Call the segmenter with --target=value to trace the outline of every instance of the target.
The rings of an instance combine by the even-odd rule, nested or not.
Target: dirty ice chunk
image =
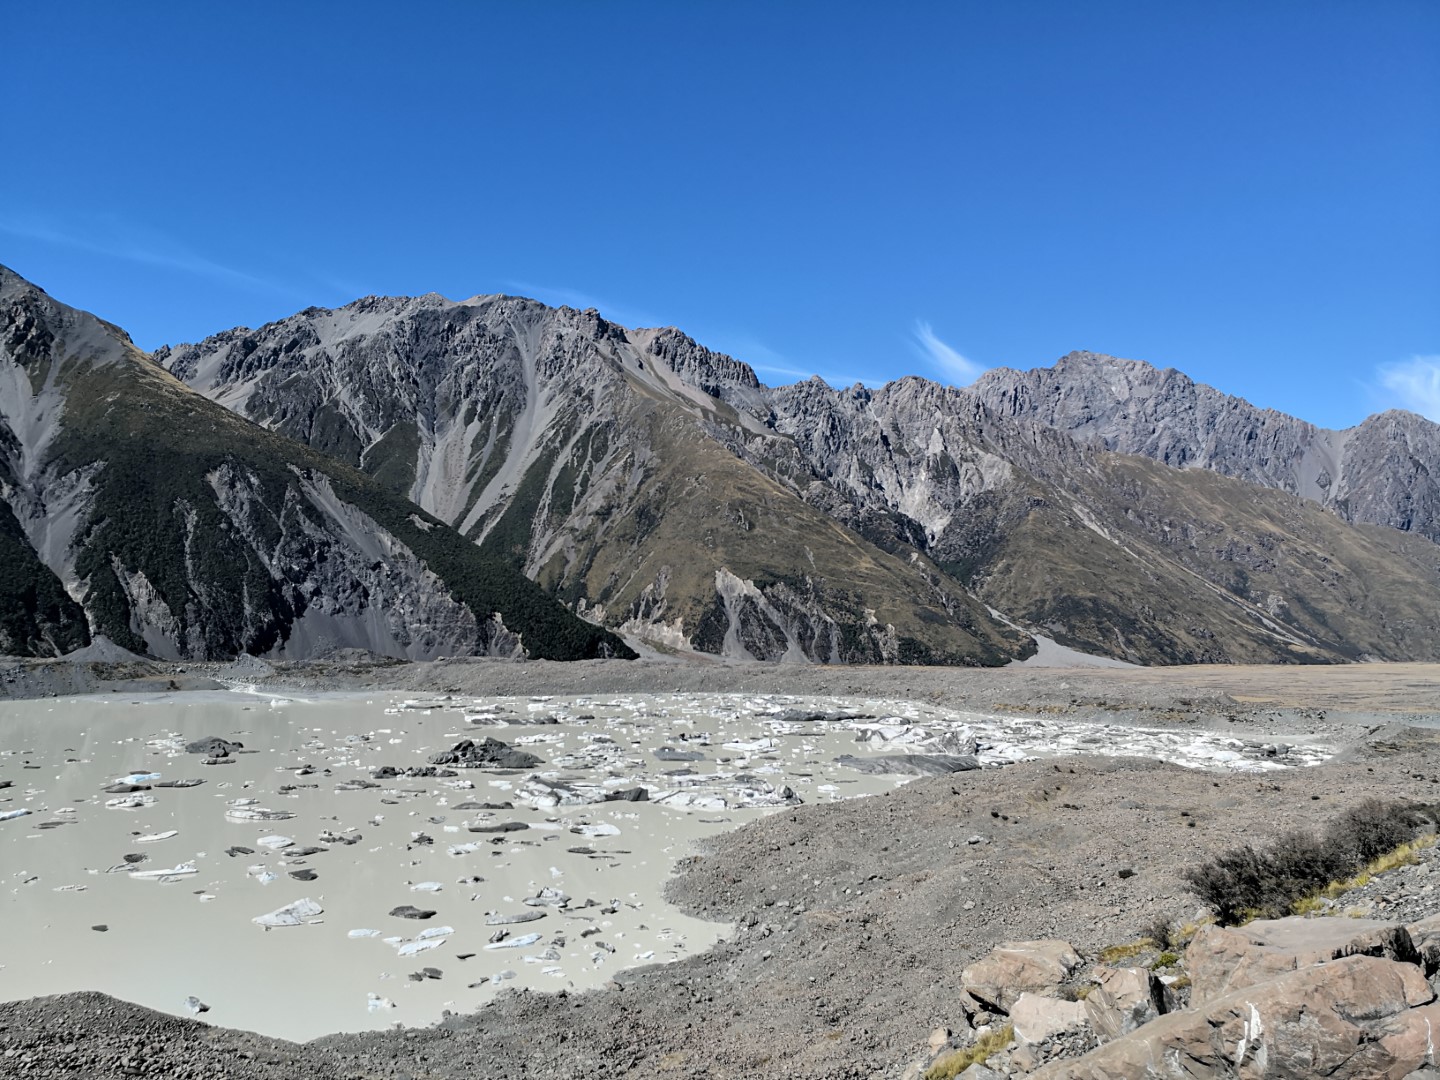
[[[155,797],[146,795],[133,794],[106,800],[104,805],[108,809],[139,809],[154,805]]]

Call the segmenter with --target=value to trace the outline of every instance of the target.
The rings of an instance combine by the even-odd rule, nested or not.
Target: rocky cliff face
[[[1141,364],[1075,354],[1051,372],[993,372],[967,391],[908,377],[880,388],[834,390],[818,379],[770,389],[748,367],[673,330],[625,330],[598,316],[505,296],[456,303],[432,297],[367,300],[158,352],[157,359],[192,386],[254,420],[353,462],[511,563],[589,617],[668,646],[767,659],[993,661],[1018,651],[1006,620],[1076,648],[1138,662],[1309,662],[1364,658],[1429,659],[1440,622],[1440,549],[1426,539],[1438,526],[1428,473],[1434,426],[1405,414],[1384,414],[1347,433],[1326,432]]]
[[[0,267],[0,553],[0,650],[34,654],[69,652],[99,633],[132,650],[166,658],[215,658],[243,652],[302,658],[336,647],[357,647],[413,660],[442,653],[571,656],[629,652],[619,640],[574,618],[514,571],[494,563],[428,514],[333,459],[247,423],[185,387],[138,351],[119,330],[57,301]]]
[[[1345,431],[1330,431],[1272,410],[1262,409],[1192,380],[1176,370],[1079,351],[1063,358],[1053,366],[1023,372],[1000,368],[984,374],[969,391],[997,415],[1045,424],[1108,450],[1143,455],[1177,468],[1203,468],[1312,499],[1350,521],[1380,524],[1440,540],[1440,484],[1432,473],[1440,457],[1440,427],[1417,415],[1396,410],[1376,415]]]

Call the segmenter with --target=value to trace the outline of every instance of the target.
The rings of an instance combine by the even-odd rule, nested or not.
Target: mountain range
[[[993,370],[963,390],[908,376],[879,388],[833,389],[818,379],[771,389],[745,363],[712,351],[675,329],[625,329],[599,315],[510,296],[370,298],[143,354],[116,328],[60,304],[6,270],[0,277],[0,652],[60,653],[102,634],[135,651],[184,658],[249,652],[302,658],[342,645],[413,658],[463,652],[565,657],[632,654],[628,646],[756,659],[856,663],[999,664],[1034,653],[1037,635],[1078,650],[1138,663],[1435,659],[1440,616],[1440,497],[1432,476],[1440,429],[1412,413],[1383,413],[1346,432],[1326,431],[1139,362],[1077,352],[1034,372]]]

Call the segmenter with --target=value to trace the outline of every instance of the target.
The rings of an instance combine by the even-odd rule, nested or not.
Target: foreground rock
[[[1191,1005],[1200,1005],[1234,990],[1260,983],[1286,972],[1351,955],[1377,956],[1413,964],[1421,958],[1406,928],[1396,923],[1366,919],[1288,917],[1276,920],[1256,920],[1242,927],[1224,928],[1209,925],[1198,932],[1186,950],[1186,969],[1191,980]]]
[[[1008,1013],[1023,994],[1043,994],[1055,991],[1081,964],[1080,958],[1072,946],[1063,941],[1044,940],[1006,943],[995,948],[986,958],[962,970],[961,985],[975,999],[1003,1013]]]
[[[1084,1001],[1087,1023],[1096,1036],[1105,1041],[1116,1039],[1175,1009],[1178,1005],[1175,996],[1155,974],[1143,968],[1118,968],[1098,966],[1091,973],[1094,986]]]
[[[1398,1080],[1435,1061],[1430,1032],[1440,1019],[1440,1008],[1419,967],[1371,956],[1351,956],[1309,967],[1215,997],[1200,1008],[1168,1014],[1074,1061],[1053,1062],[1032,1074],[1036,1080],[1206,1080],[1242,1076],[1293,1078],[1331,1077],[1337,1080],[1392,1077]]]

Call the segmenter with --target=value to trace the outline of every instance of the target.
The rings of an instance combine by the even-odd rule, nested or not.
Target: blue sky
[[[957,3],[552,2],[123,4],[12,4],[0,87],[7,123],[0,169],[0,260],[61,298],[124,325],[144,348],[374,294],[515,292],[601,310],[624,324],[672,324],[753,364],[771,384],[819,373],[835,385],[918,374],[962,384],[988,366],[1039,367],[1076,348],[1146,360],[1330,427],[1394,404],[1440,413],[1440,5],[1433,2]]]

